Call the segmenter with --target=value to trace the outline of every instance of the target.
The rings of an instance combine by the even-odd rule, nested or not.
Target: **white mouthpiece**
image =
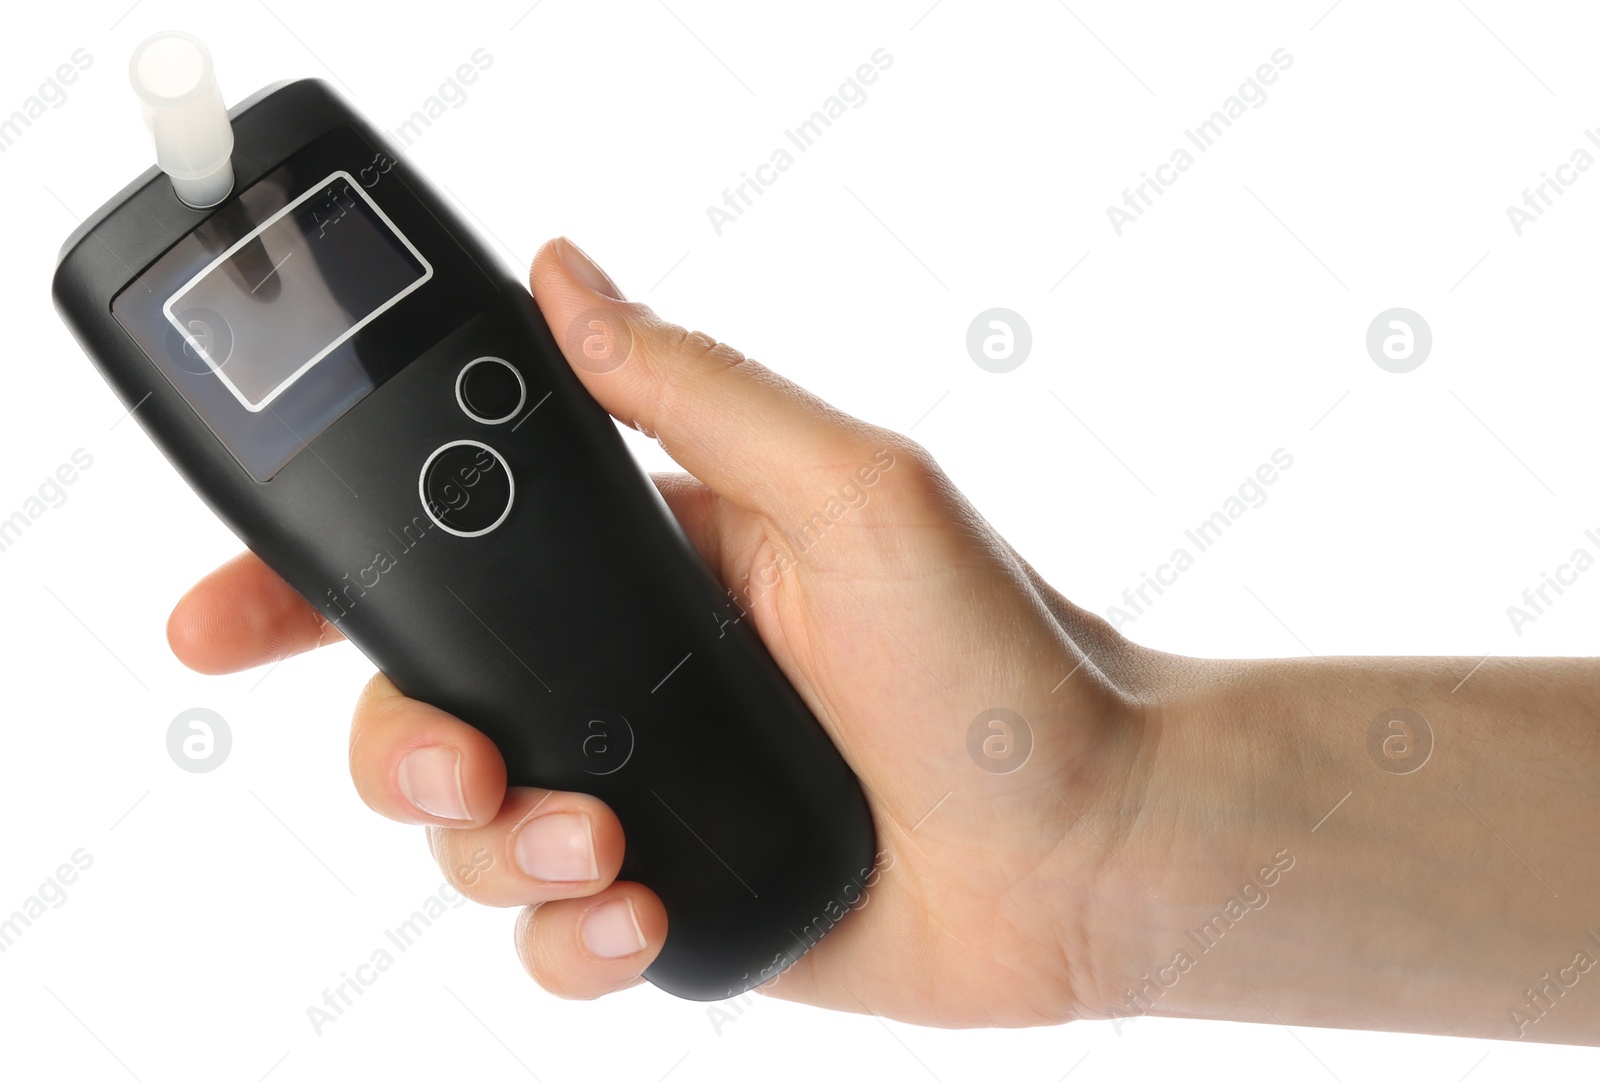
[[[235,181],[230,159],[235,140],[215,75],[211,55],[203,43],[188,33],[169,31],[150,36],[136,48],[130,60],[129,73],[134,90],[144,102],[146,118],[154,134],[158,165],[169,175],[178,198],[194,208],[206,208],[220,203],[232,190]]]

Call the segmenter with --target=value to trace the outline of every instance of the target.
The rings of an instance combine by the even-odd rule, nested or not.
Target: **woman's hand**
[[[1210,663],[1143,650],[1056,594],[956,492],[923,450],[904,438],[848,417],[728,347],[664,322],[623,295],[576,247],[559,240],[543,247],[532,269],[532,292],[583,384],[615,418],[655,437],[689,473],[655,478],[668,505],[861,779],[873,810],[884,864],[867,902],[764,991],[819,1005],[942,1026],[1029,1025],[1086,1016],[1162,1014],[1572,1041],[1600,1041],[1600,931],[1600,713],[1594,660],[1350,659]],[[351,770],[362,799],[385,817],[426,826],[433,855],[463,893],[488,905],[525,907],[515,940],[529,973],[557,995],[588,998],[635,984],[669,932],[661,902],[643,885],[617,882],[625,837],[612,811],[587,795],[510,788],[496,747],[464,722],[400,695],[379,675],[358,702],[351,741]],[[207,673],[244,669],[336,640],[339,633],[253,556],[243,555],[207,577],[177,605],[168,636],[184,662]],[[1406,763],[1392,762],[1385,721],[1407,711]],[[625,347],[611,355],[590,350],[599,332]],[[495,859],[479,872],[469,857],[485,848]]]
[[[885,868],[865,904],[768,989],[778,995],[831,1007],[941,1025],[1014,1025],[1065,1020],[1096,1000],[1097,944],[1147,890],[1107,851],[1134,826],[1141,727],[1104,654],[1127,653],[1106,626],[1063,603],[955,491],[923,450],[904,438],[848,417],[725,345],[666,323],[622,294],[573,244],[557,240],[542,248],[532,270],[532,292],[586,387],[617,419],[655,437],[689,473],[656,477],[662,496],[861,779],[873,807]],[[510,788],[496,747],[464,722],[401,695],[379,675],[358,702],[351,741],[351,773],[366,804],[392,820],[427,824],[431,850],[446,874],[459,879],[465,856],[485,847],[503,858],[461,891],[487,905],[525,906],[517,947],[532,976],[559,995],[589,997],[633,984],[668,934],[665,912],[647,887],[614,881],[625,849],[621,825],[605,805],[581,794]],[[248,553],[209,575],[178,604],[168,628],[173,649],[192,668],[215,673],[250,667],[338,639],[337,630]],[[625,359],[602,364],[583,354],[584,322],[598,318],[629,348]],[[1013,722],[974,721],[997,707]]]

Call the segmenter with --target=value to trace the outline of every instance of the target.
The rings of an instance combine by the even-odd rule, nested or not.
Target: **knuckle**
[[[932,455],[919,443],[898,433],[883,433],[876,442],[875,461],[879,468],[880,495],[891,512],[913,512],[947,505],[950,493],[950,483]]]
[[[744,363],[747,359],[743,353],[703,332],[689,330],[676,324],[663,324],[659,329],[659,343],[664,358],[678,357],[692,359],[710,357],[729,367]]]
[[[479,903],[490,902],[489,880],[495,871],[497,859],[492,849],[480,841],[467,847],[458,830],[429,825],[426,833],[430,852],[451,887],[467,898]]]

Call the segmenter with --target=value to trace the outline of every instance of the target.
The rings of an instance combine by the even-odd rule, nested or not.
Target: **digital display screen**
[[[364,326],[433,277],[433,268],[348,171],[338,170],[306,190],[220,254],[168,298],[161,308],[168,322],[236,400],[251,413],[263,411]]]
[[[200,218],[189,224],[164,251],[132,276],[111,300],[111,313],[165,380],[254,481],[267,483],[302,456],[319,472],[333,469],[313,447],[332,427],[408,366],[501,305],[501,287],[470,247],[464,246],[401,161],[351,127],[336,127],[304,145]]]
[[[337,127],[309,142],[209,212],[127,282],[110,302],[113,315],[153,365],[253,479],[265,483],[312,447],[333,425],[423,354],[497,305],[501,290],[414,187],[399,159],[349,127]]]

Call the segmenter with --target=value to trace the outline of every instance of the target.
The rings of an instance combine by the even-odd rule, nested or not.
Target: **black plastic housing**
[[[53,284],[54,303],[81,345],[174,466],[244,543],[341,629],[404,693],[452,712],[486,733],[504,753],[511,783],[590,792],[620,816],[628,842],[621,878],[640,881],[661,895],[670,921],[665,947],[645,976],[674,995],[701,1000],[732,997],[771,977],[808,949],[857,901],[875,876],[874,832],[857,779],[678,526],[609,418],[576,379],[523,284],[500,269],[488,248],[429,183],[325,83],[305,80],[269,87],[234,109],[236,192],[218,207],[199,212],[179,202],[164,175],[153,167],[90,217],[64,246]],[[336,130],[395,160],[378,198],[417,245],[445,236],[455,248],[426,254],[462,274],[438,275],[357,334],[369,343],[404,343],[391,375],[264,483],[252,478],[112,313],[111,301],[155,260],[262,177]],[[516,494],[505,522],[482,537],[458,537],[430,524],[418,498],[419,471],[434,449],[465,438],[497,450],[515,479]],[[462,365],[485,354],[510,360],[528,385],[521,423],[485,427],[458,407],[454,384]]]

